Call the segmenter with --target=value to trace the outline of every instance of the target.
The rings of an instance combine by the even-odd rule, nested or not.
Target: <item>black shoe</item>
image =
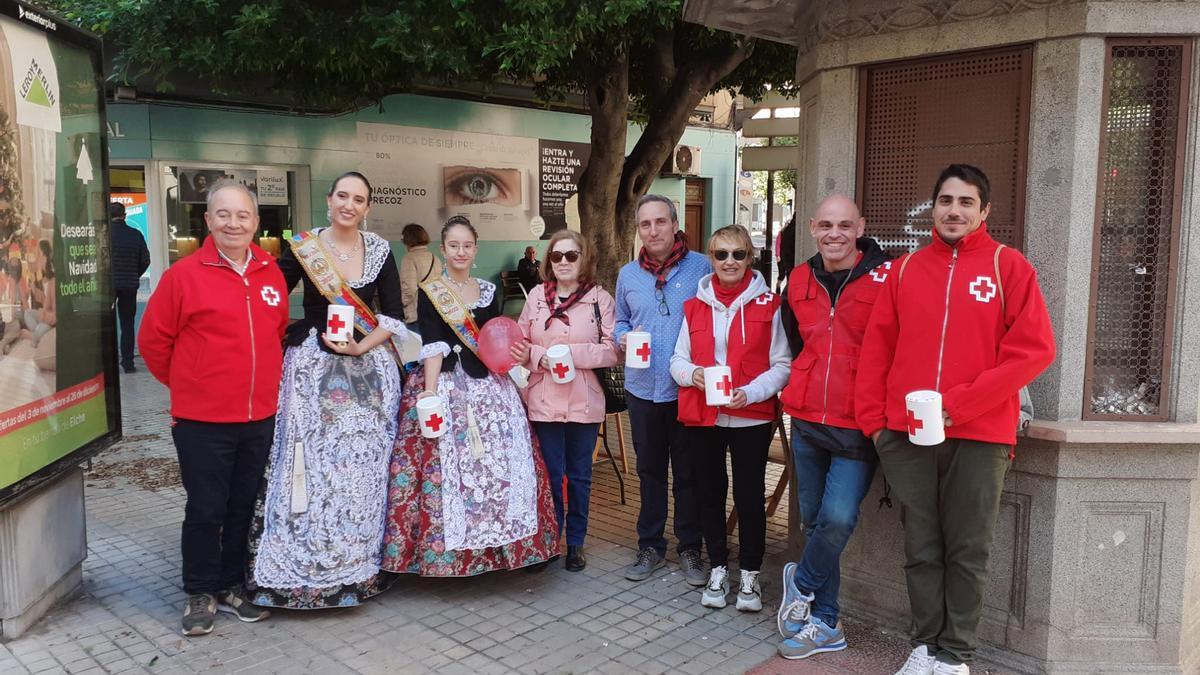
[[[679,552],[680,560],[680,564],[686,581],[689,585],[697,587],[704,587],[708,582],[708,575],[705,573],[699,550],[690,549]]]
[[[565,563],[565,567],[568,571],[575,572],[582,571],[586,566],[586,559],[584,555],[582,546],[572,546],[568,545]]]
[[[665,563],[663,555],[653,548],[648,547],[639,550],[637,560],[625,570],[625,578],[632,581],[641,581],[650,577],[656,569],[663,567]]]
[[[270,616],[269,610],[251,604],[241,588],[233,587],[217,595],[217,611],[233,614],[242,622],[257,622]]]
[[[123,368],[124,372],[128,374],[131,373],[135,373],[136,369],[134,365],[130,364],[128,365],[124,365]]]
[[[190,637],[204,635],[210,633],[213,629],[215,615],[217,608],[216,598],[211,594],[190,594],[182,618],[182,635]]]

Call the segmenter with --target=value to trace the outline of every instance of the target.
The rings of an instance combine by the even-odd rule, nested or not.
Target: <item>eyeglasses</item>
[[[725,261],[731,254],[735,261],[744,261],[748,256],[748,251],[741,249],[731,251],[722,249],[719,249],[712,252],[713,257],[718,261]]]
[[[581,253],[577,249],[564,252],[560,251],[554,251],[549,254],[550,261],[555,264],[561,263],[564,258],[570,263],[575,263],[580,259]]]
[[[664,288],[655,288],[655,297],[658,302],[658,314],[665,316],[669,316],[670,312],[665,295]]]

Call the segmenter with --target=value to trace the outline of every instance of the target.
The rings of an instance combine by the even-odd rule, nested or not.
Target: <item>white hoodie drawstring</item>
[[[743,341],[743,345],[746,345],[745,324],[744,318],[745,314],[744,309],[745,303],[740,303],[738,310],[738,315],[740,319],[740,323],[741,335]],[[728,347],[727,349],[727,355],[728,353]],[[740,295],[739,298],[740,301]]]

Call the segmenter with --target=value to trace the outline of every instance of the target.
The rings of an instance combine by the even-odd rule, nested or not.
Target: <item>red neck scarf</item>
[[[733,302],[749,287],[753,274],[753,270],[748,268],[741,281],[735,285],[727,288],[721,284],[715,273],[712,279],[712,288],[716,299],[726,307],[730,307]]]
[[[551,322],[555,319],[561,320],[565,325],[570,326],[570,319],[566,314],[566,310],[581,300],[591,289],[595,284],[591,282],[580,284],[574,292],[559,304],[556,280],[550,280],[543,283],[545,301],[551,310],[551,315],[546,319],[544,328],[548,329]]]
[[[655,275],[656,279],[656,288],[661,289],[666,285],[666,276],[671,267],[679,263],[688,253],[688,248],[686,234],[681,231],[676,231],[674,238],[674,244],[666,259],[660,263],[651,258],[643,245],[638,256],[638,262],[642,268]]]

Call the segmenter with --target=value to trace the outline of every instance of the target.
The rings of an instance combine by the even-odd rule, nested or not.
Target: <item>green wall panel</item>
[[[590,141],[590,118],[582,115],[414,95],[396,95],[385,98],[383,104],[336,116],[314,117],[170,105],[113,103],[107,108],[110,126],[119,125],[121,137],[110,137],[111,158],[119,160],[161,160],[179,162],[225,162],[237,164],[283,164],[307,166],[310,172],[312,223],[325,223],[325,195],[334,176],[359,167],[356,149],[356,123],[368,122],[580,142]],[[686,130],[681,143],[702,147],[701,176],[709,179],[707,218],[711,227],[721,227],[734,219],[736,148],[734,135],[729,131],[694,128]],[[514,268],[526,245],[539,245],[536,240],[524,241],[487,241],[481,246],[477,270],[479,276],[496,279],[500,270]],[[685,183],[681,179],[659,178],[651,189],[683,203]],[[629,125],[628,146],[632,148],[641,131],[639,126]],[[404,246],[394,243],[394,249],[401,255]]]

